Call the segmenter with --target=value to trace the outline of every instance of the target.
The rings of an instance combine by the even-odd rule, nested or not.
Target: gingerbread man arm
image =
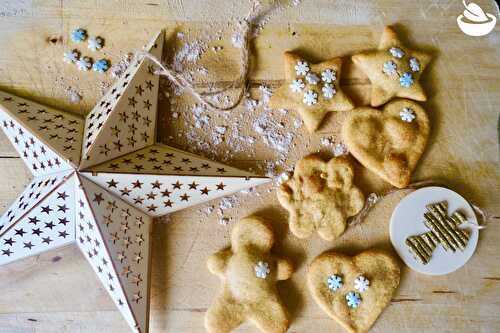
[[[288,259],[284,258],[278,258],[276,262],[277,271],[276,278],[278,280],[286,280],[290,278],[293,272],[293,266],[292,262]]]
[[[231,249],[225,249],[213,254],[208,258],[207,262],[207,266],[209,270],[211,273],[219,276],[223,276],[229,259],[232,255],[232,253]]]

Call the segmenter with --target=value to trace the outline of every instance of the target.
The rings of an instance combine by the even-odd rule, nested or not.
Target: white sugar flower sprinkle
[[[343,282],[341,276],[334,274],[332,275],[330,275],[327,280],[328,288],[333,291],[335,291],[342,287],[343,286]]]
[[[79,56],[79,54],[78,50],[74,49],[76,50],[72,50],[64,52],[64,61],[67,63],[74,63],[78,60]]]
[[[327,99],[331,99],[336,94],[336,90],[331,84],[327,83],[326,82],[322,88],[323,97]]]
[[[89,38],[88,43],[88,49],[89,49],[95,52],[96,51],[102,48],[103,46],[104,41],[103,40],[101,37],[98,36],[96,37]]]
[[[319,81],[320,80],[319,78],[315,73],[309,72],[309,74],[308,72],[305,78],[306,80],[309,84],[316,85]]]
[[[296,65],[295,66],[296,74],[299,75],[306,75],[309,71],[309,65],[307,62],[303,61],[298,61]]]
[[[401,121],[402,120],[406,122],[412,122],[416,117],[415,113],[412,109],[408,107],[404,107],[400,112]]]
[[[413,57],[409,59],[409,65],[411,69],[413,72],[417,72],[420,71],[420,63],[418,59]]]
[[[88,57],[81,57],[76,63],[77,66],[79,70],[84,71],[88,71],[92,67],[92,63],[90,58]]]
[[[267,276],[270,272],[269,264],[266,262],[259,261],[255,266],[254,269],[256,277],[263,279],[266,279]]]
[[[330,69],[326,69],[321,73],[322,79],[324,82],[329,83],[334,82],[336,79],[336,73],[335,71]]]
[[[294,79],[290,85],[290,89],[294,92],[301,92],[305,87],[305,85],[302,79]]]
[[[403,58],[405,54],[404,51],[399,48],[395,47],[391,47],[389,50],[389,51],[393,57],[398,58]]]
[[[370,282],[370,281],[363,276],[359,276],[355,279],[354,284],[355,289],[359,291],[359,292],[363,292],[367,290],[369,288]]]
[[[317,103],[317,97],[318,97],[317,93],[311,90],[309,90],[304,93],[303,102],[304,103],[309,106],[311,106]]]
[[[394,61],[390,60],[384,62],[382,71],[387,75],[391,75],[396,73],[397,67],[396,63]]]
[[[334,147],[333,152],[334,156],[337,157],[348,154],[347,153],[347,148],[345,144],[341,143],[337,143]]]

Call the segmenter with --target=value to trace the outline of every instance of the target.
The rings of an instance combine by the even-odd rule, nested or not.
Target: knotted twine
[[[155,74],[166,77],[179,88],[187,90],[205,106],[210,109],[217,111],[228,111],[237,107],[247,92],[248,88],[248,77],[250,65],[249,63],[250,51],[250,42],[252,35],[252,22],[259,16],[259,12],[261,8],[260,2],[254,1],[250,10],[246,17],[239,23],[239,28],[242,39],[241,49],[239,62],[241,67],[239,76],[235,81],[216,91],[200,92],[196,91],[192,82],[186,78],[180,73],[176,71],[170,66],[166,64],[148,52],[142,51],[136,52],[136,57],[143,58],[147,58],[159,67]],[[210,100],[211,97],[227,92],[233,89],[238,89],[239,91],[237,96],[229,105],[225,106],[217,105]]]
[[[349,226],[353,226],[361,223],[372,208],[384,198],[392,194],[407,190],[413,191],[422,188],[432,186],[438,186],[450,189],[447,185],[431,180],[423,180],[425,181],[416,182],[409,184],[406,188],[400,189],[391,189],[378,193],[370,193],[367,197],[364,205],[361,211],[354,216],[350,218],[348,222]],[[467,200],[478,217],[478,224],[469,223],[470,226],[476,229],[480,230],[485,228],[487,223],[491,222],[494,220],[500,220],[500,216],[492,215],[488,213],[483,209],[468,200]]]

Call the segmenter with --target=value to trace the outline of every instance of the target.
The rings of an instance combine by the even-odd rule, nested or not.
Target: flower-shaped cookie
[[[280,108],[296,110],[300,114],[304,121],[305,125],[310,132],[314,132],[320,125],[327,112],[336,111],[346,111],[351,110],[354,106],[348,96],[343,93],[339,86],[342,60],[338,58],[331,59],[317,64],[311,64],[291,52],[284,53],[285,71],[285,83],[272,96],[269,103],[272,108]]]
[[[365,52],[353,56],[352,59],[355,64],[361,67],[372,83],[371,106],[378,106],[385,103],[394,97],[403,97],[420,101],[426,101],[426,96],[419,82],[420,76],[430,61],[432,57],[425,53],[405,47],[401,42],[396,34],[390,27],[386,27],[383,32],[378,50]]]
[[[362,193],[353,183],[354,172],[351,162],[345,157],[336,157],[325,163],[318,155],[310,155],[297,162],[293,177],[281,185],[277,193],[279,201],[283,207],[287,209],[290,215],[290,231],[299,238],[307,238],[316,230],[324,240],[333,240],[341,235],[346,228],[347,218],[356,214],[361,210],[364,204],[364,197]]]
[[[268,333],[283,333],[287,331],[289,324],[287,313],[278,296],[276,286],[276,281],[289,279],[294,269],[289,260],[274,255],[270,252],[274,242],[274,235],[269,223],[259,218],[251,216],[243,219],[233,228],[231,235],[231,248],[225,249],[214,254],[209,258],[207,264],[210,271],[220,277],[223,285],[221,294],[215,300],[208,310],[205,317],[205,325],[208,332],[213,333],[230,332],[246,320],[251,321],[262,331]]]

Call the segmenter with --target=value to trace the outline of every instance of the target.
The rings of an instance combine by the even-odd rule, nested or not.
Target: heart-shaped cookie
[[[337,321],[350,332],[356,333],[367,332],[390,301],[399,283],[400,277],[400,271],[396,259],[384,252],[376,250],[367,250],[353,257],[334,252],[326,252],[316,257],[310,265],[307,276],[309,289],[318,305],[331,317]]]
[[[342,137],[350,152],[360,163],[389,183],[399,188],[405,188],[410,182],[411,174],[415,167],[425,148],[430,130],[429,120],[424,109],[420,105],[413,101],[405,99],[397,99],[385,105],[382,110],[375,109],[368,107],[363,107],[353,110],[345,121],[342,128]]]

